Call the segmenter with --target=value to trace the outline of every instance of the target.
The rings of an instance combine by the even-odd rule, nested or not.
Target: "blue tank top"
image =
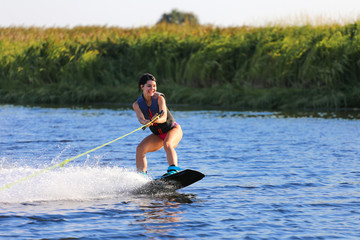
[[[152,97],[152,101],[150,106],[147,105],[145,100],[142,94],[137,100],[137,102],[145,118],[146,119],[151,120],[151,119],[155,114],[159,113],[159,107],[158,100],[159,96],[163,96],[165,99],[165,97],[164,93],[156,92]],[[152,132],[157,135],[161,135],[166,133],[173,128],[175,121],[171,113],[167,107],[167,121],[163,123],[154,123],[154,125],[149,127]]]

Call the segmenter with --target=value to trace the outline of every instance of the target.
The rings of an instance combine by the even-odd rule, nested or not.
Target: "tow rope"
[[[71,158],[67,159],[60,163],[54,165],[32,174],[25,177],[14,182],[3,185],[0,189],[0,191],[2,191],[8,189],[13,186],[26,181],[41,174],[51,170],[58,167],[63,167],[68,163],[80,157],[90,153],[115,142],[135,132],[140,130],[144,130],[149,126],[162,115],[163,111],[160,111],[160,113],[148,123],[124,135],[104,144]]]

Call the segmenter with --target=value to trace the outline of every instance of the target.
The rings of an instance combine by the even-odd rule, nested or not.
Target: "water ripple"
[[[183,128],[184,136],[177,149],[181,168],[190,168],[204,172],[207,176],[199,182],[175,193],[167,193],[148,195],[134,195],[131,190],[147,181],[136,174],[134,159],[136,145],[150,132],[139,132],[91,154],[82,157],[60,169],[55,169],[0,193],[0,237],[11,239],[109,239],[113,238],[170,239],[359,239],[360,205],[359,181],[360,147],[360,121],[356,113],[306,113],[207,111],[173,111],[174,116]],[[133,111],[126,109],[83,109],[20,107],[7,105],[0,108],[0,185],[6,184],[77,155],[118,137],[139,127]],[[149,154],[149,175],[154,178],[164,173],[167,163],[164,150]]]

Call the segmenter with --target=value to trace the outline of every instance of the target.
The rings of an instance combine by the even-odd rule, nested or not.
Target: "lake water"
[[[18,183],[0,191],[0,239],[111,239],[126,238],[151,239],[360,239],[360,114],[356,112],[339,114],[333,113],[314,113],[286,114],[279,112],[195,111],[173,111],[173,115],[183,128],[184,136],[177,150],[180,167],[194,169],[205,173],[206,177],[199,182],[173,193],[164,193],[156,195],[137,195],[131,192],[148,181],[135,173],[134,157],[136,146],[150,132],[140,130],[115,142],[68,163],[63,167],[41,172],[40,171],[64,161],[126,134],[139,127],[135,113],[129,109],[44,108],[0,105],[0,188],[10,183]],[[167,165],[164,150],[148,154],[150,177],[157,177],[165,172]],[[22,181],[16,182],[35,173],[40,174]]]

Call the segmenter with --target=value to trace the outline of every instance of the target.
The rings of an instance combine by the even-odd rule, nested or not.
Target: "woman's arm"
[[[161,117],[154,122],[158,123],[163,123],[167,121],[167,108],[165,98],[163,96],[159,96],[158,99],[159,110],[160,112],[163,111],[163,114],[160,116]],[[156,116],[155,114],[154,118]]]
[[[137,102],[137,101],[133,103],[133,108],[136,113],[138,120],[140,123],[140,124],[144,125],[148,123],[149,122],[151,121],[146,119],[145,118]]]

